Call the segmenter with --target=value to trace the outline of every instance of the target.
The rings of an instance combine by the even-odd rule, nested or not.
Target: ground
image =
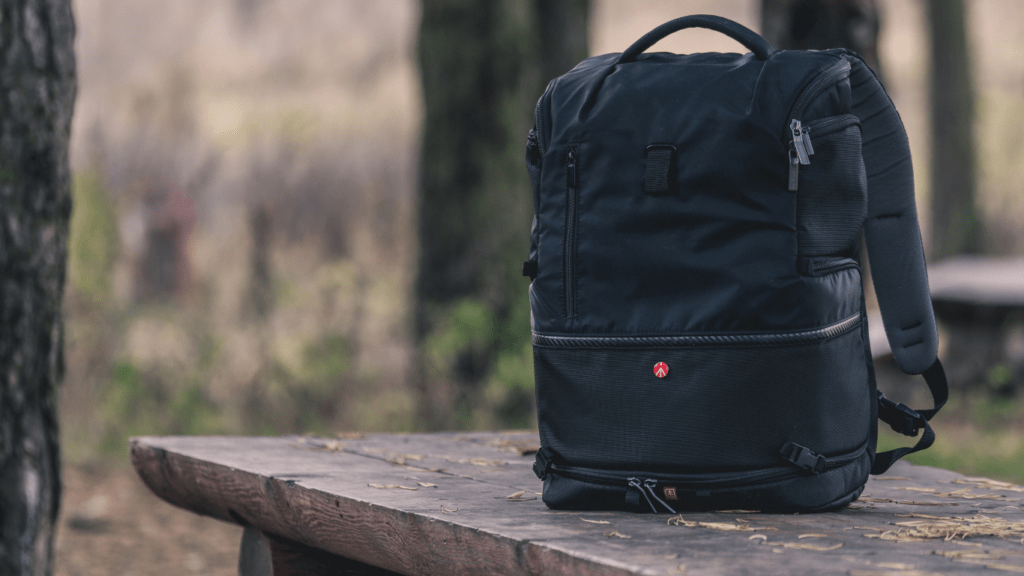
[[[61,517],[55,544],[55,576],[139,576],[190,575],[233,576],[237,574],[238,553],[242,532],[240,527],[179,509],[158,499],[143,484],[127,462],[118,460],[64,465],[64,494]]]

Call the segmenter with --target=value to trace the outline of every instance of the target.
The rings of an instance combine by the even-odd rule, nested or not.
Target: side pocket
[[[531,226],[530,241],[530,248],[527,262],[524,263],[523,276],[529,276],[532,280],[536,278],[539,258],[539,224],[540,182],[542,167],[542,155],[535,126],[529,133],[526,154],[526,165],[532,189],[534,209],[534,215]]]
[[[802,128],[802,147],[809,152],[809,163],[800,167],[797,203],[798,251],[800,258],[833,257],[850,257],[855,255],[859,233],[867,214],[867,183],[861,148],[861,136],[859,123],[855,116],[843,115],[815,121]]]

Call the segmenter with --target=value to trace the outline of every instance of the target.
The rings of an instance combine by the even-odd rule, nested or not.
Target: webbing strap
[[[924,429],[921,439],[912,447],[904,447],[876,454],[871,470],[871,474],[882,474],[896,461],[906,455],[923,450],[931,446],[935,439],[935,435],[928,422],[948,400],[948,386],[944,370],[937,358],[934,363],[923,375],[934,400],[934,409],[914,411],[901,404],[894,403],[879,393],[879,418],[890,425],[895,430],[909,436],[916,436],[920,428]]]

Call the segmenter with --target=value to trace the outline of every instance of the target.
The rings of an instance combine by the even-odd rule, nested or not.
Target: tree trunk
[[[517,351],[529,336],[529,309],[519,265],[528,252],[532,199],[524,161],[526,135],[532,123],[534,104],[549,79],[565,72],[586,56],[587,0],[424,0],[418,47],[425,107],[421,159],[418,222],[419,256],[415,293],[416,338],[420,355],[416,374],[421,392],[422,426],[429,428],[463,426],[473,393],[492,374],[498,355]]]
[[[974,115],[973,91],[965,21],[965,7],[962,0],[931,0],[926,4],[931,42],[931,121],[932,131],[931,186],[932,193],[931,256],[936,259],[964,253],[978,253],[982,249],[981,226],[975,204],[975,165],[973,132],[972,127]]]
[[[0,574],[15,576],[48,574],[51,570],[52,540],[60,500],[60,462],[55,395],[63,372],[61,302],[65,273],[66,247],[71,206],[68,145],[75,92],[74,24],[69,0],[8,0],[0,4],[0,166],[0,352],[0,364],[4,371],[0,384]]]
[[[877,42],[880,25],[879,15],[875,0],[762,0],[762,35],[776,48],[782,49],[819,50],[834,48],[847,48],[858,53],[876,73],[880,75],[880,64],[878,56]]]

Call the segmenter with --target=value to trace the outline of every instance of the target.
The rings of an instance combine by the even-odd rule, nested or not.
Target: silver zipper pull
[[[809,157],[815,154],[813,146],[811,140],[810,135],[811,127],[802,127],[802,138],[804,146]]]
[[[658,497],[654,489],[657,481],[653,479],[648,479],[644,481],[644,487],[649,491],[651,496],[661,504],[671,513],[676,514],[677,512],[670,506],[664,501]]]
[[[789,152],[789,191],[797,191],[798,189],[799,169],[800,163],[794,148],[791,148]]]
[[[803,133],[800,120],[794,119],[791,122],[790,129],[792,134],[793,142],[800,164],[806,165],[810,165],[809,155],[804,143]]]
[[[628,479],[628,483],[630,487],[633,487],[640,491],[651,508],[653,513],[657,514],[657,509],[651,500],[646,491],[641,483],[640,479],[633,477]]]

